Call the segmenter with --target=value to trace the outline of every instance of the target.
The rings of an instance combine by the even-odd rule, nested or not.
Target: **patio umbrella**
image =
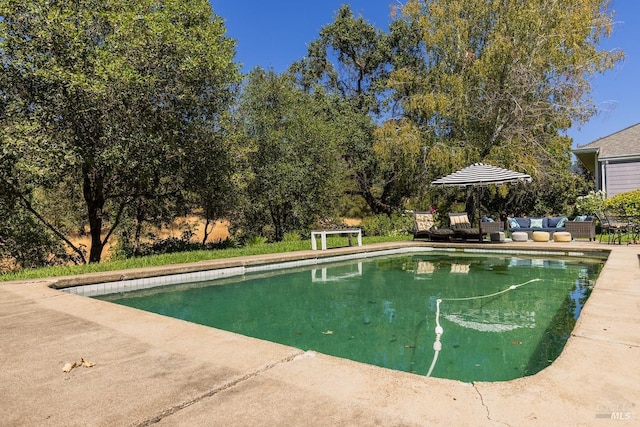
[[[436,180],[431,183],[434,186],[467,188],[468,187],[485,187],[491,184],[501,184],[519,182],[531,182],[531,177],[530,175],[502,168],[480,163],[476,163]]]

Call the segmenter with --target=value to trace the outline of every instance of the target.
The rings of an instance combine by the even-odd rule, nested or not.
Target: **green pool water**
[[[244,276],[202,283],[185,284],[99,297],[101,299],[258,338],[392,369],[469,382],[508,380],[533,374],[548,366],[562,351],[602,265],[602,261],[582,258],[527,258],[511,256],[476,256],[426,253],[360,260]]]

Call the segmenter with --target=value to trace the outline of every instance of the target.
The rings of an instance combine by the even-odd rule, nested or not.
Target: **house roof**
[[[596,161],[617,160],[640,160],[640,123],[639,123],[604,137],[585,145],[579,146],[572,151],[592,173],[596,166]]]
[[[600,160],[604,160],[614,158],[640,156],[640,123],[619,131],[608,136],[603,137],[593,142],[580,146],[573,150],[575,152],[590,152],[597,151]]]

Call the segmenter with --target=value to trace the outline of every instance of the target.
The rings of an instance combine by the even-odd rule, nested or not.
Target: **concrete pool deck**
[[[9,426],[165,425],[170,426],[281,426],[285,425],[344,426],[422,426],[427,425],[488,426],[595,426],[640,425],[640,246],[574,241],[569,243],[441,244],[405,242],[274,255],[197,263],[202,268],[287,260],[418,245],[428,246],[581,251],[610,250],[609,258],[562,354],[551,366],[533,376],[506,382],[477,382],[472,384],[394,371],[251,338],[53,289],[47,286],[60,281],[71,283],[96,281],[95,277],[0,283],[0,425]],[[99,274],[97,278],[145,275],[145,270]],[[96,364],[91,367],[79,366],[63,374],[65,363],[80,362],[82,358]],[[173,271],[191,270],[193,265],[168,267]]]

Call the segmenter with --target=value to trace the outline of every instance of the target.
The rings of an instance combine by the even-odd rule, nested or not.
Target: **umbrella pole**
[[[482,188],[478,186],[474,186],[472,187],[466,187],[466,201],[471,200],[471,206],[469,206],[465,203],[465,210],[469,216],[469,220],[471,224],[477,211],[477,227],[480,228],[480,212],[479,210],[480,196],[478,193]],[[469,210],[467,209],[470,207],[472,208]]]
[[[476,204],[477,216],[478,221],[477,224],[479,231],[480,229],[481,215],[480,208],[480,204],[482,187],[479,187],[477,193],[477,200]],[[482,240],[482,234],[480,237],[480,240]]]

